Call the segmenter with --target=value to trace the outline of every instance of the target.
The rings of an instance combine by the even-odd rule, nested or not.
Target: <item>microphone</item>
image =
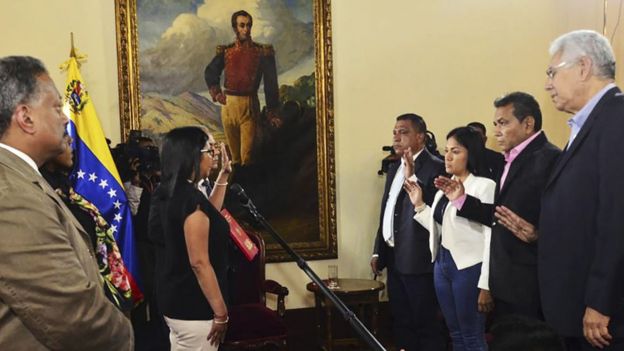
[[[241,185],[237,184],[233,184],[230,186],[230,190],[235,193],[241,203],[245,204],[249,204],[250,203],[250,199],[246,193],[245,192]]]

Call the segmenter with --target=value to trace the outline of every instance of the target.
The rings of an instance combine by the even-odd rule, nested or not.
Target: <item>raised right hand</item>
[[[226,148],[225,143],[221,142],[219,146],[220,158],[220,173],[223,173],[224,175],[229,176],[232,172],[232,163],[227,152]],[[227,181],[227,176],[225,180]]]
[[[408,147],[406,151],[404,153],[402,157],[404,165],[405,165],[404,169],[404,173],[405,179],[408,179],[415,174],[414,166],[414,162],[413,158],[414,154],[411,148],[412,147]]]

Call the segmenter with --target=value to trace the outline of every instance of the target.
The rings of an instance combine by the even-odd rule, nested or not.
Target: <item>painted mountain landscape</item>
[[[153,138],[158,145],[163,134],[175,127],[191,125],[205,125],[218,141],[226,142],[220,117],[221,105],[211,100],[204,78],[204,70],[215,54],[217,46],[231,43],[234,39],[230,21],[231,14],[243,8],[253,15],[252,39],[256,42],[274,45],[281,105],[279,115],[284,123],[277,129],[266,126],[264,114],[260,119],[256,144],[253,152],[258,162],[248,169],[243,179],[234,179],[246,185],[246,190],[267,219],[290,242],[316,241],[319,237],[319,222],[316,127],[314,37],[312,1],[303,0],[137,0],[141,105],[141,126],[143,135]],[[233,214],[249,228],[258,229],[244,212],[229,208]],[[265,104],[261,83],[258,93],[261,107]],[[263,235],[269,245],[269,251],[276,246],[268,235]],[[234,201],[229,202],[230,207],[236,207]]]

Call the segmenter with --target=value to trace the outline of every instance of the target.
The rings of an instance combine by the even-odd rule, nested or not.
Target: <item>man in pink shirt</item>
[[[494,221],[493,214],[495,206],[505,206],[537,226],[540,212],[540,198],[551,170],[560,153],[559,149],[548,141],[545,134],[541,129],[542,119],[539,103],[530,95],[522,92],[513,92],[494,101],[495,112],[493,122],[495,130],[494,134],[498,144],[504,153],[506,163],[497,183],[494,205],[482,203],[474,197],[464,194],[463,185],[447,178],[439,178],[435,184],[443,190],[458,209],[457,215],[484,223],[492,227],[492,235],[490,253],[490,290],[494,298],[495,308],[494,314],[496,319],[511,314],[517,314],[539,319],[543,319],[538,288],[536,263],[537,253],[536,237],[530,239],[528,243],[521,240],[506,228]]]

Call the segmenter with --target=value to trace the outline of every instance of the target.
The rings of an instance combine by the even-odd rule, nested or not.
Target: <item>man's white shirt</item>
[[[404,160],[401,158],[401,163],[395,175],[390,188],[387,201],[385,207],[382,223],[382,231],[383,237],[389,247],[394,247],[394,213],[397,200],[405,180],[404,170],[405,168]],[[422,149],[412,157],[415,161],[423,150]],[[412,175],[409,180],[418,181],[417,176]]]

